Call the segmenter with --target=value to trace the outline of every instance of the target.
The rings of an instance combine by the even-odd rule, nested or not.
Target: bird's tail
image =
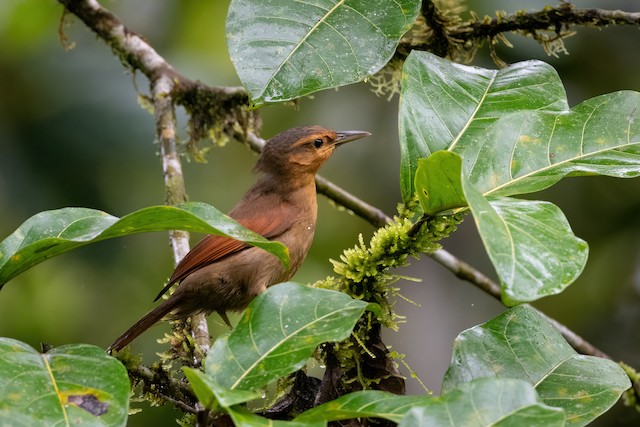
[[[110,353],[114,351],[119,351],[145,331],[159,321],[173,310],[180,300],[176,298],[169,298],[144,316],[113,342],[107,350]]]

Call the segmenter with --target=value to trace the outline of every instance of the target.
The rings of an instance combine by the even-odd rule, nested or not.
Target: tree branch
[[[153,82],[161,76],[170,76],[174,84],[182,86],[191,82],[191,81],[178,74],[141,36],[126,28],[122,22],[113,14],[99,4],[97,0],[58,0],[66,9],[84,22],[86,26],[108,45],[126,68],[131,68],[135,70],[139,70]]]
[[[175,110],[171,94],[174,82],[170,75],[159,74],[156,79],[152,80],[152,90],[156,123],[156,137],[159,142],[165,185],[165,203],[169,205],[176,205],[187,201],[186,191],[180,158],[176,148],[176,123]],[[192,333],[195,341],[204,354],[208,352],[210,345],[210,337],[206,318],[203,313],[192,316]],[[189,233],[181,230],[174,230],[169,233],[171,245],[173,249],[175,265],[179,263],[189,251]],[[195,360],[194,364],[199,365],[199,360]]]
[[[592,27],[604,27],[610,25],[631,25],[640,26],[640,12],[626,12],[618,10],[588,9],[578,9],[569,3],[563,3],[556,7],[546,7],[540,11],[527,13],[517,12],[511,15],[501,16],[490,19],[471,21],[451,32],[451,37],[467,40],[492,37],[505,32],[518,31],[533,32],[537,30],[547,30],[559,32],[562,28],[572,25],[578,25]]]
[[[194,406],[190,406],[196,404],[197,400],[187,383],[172,378],[163,371],[154,370],[143,365],[139,365],[134,367],[128,367],[129,374],[135,379],[144,381],[145,385],[153,384],[157,386],[150,390],[146,390],[174,404],[186,412],[193,413],[199,412]]]
[[[590,9],[583,9],[575,8],[572,4],[565,2],[555,7],[546,7],[540,11],[530,12],[518,11],[512,14],[499,12],[495,18],[485,17],[479,20],[476,16],[466,22],[453,21],[448,25],[445,18],[437,8],[432,0],[422,0],[422,12],[426,25],[431,31],[427,34],[427,38],[421,37],[403,40],[400,44],[398,50],[405,57],[412,49],[421,50],[428,50],[440,56],[445,56],[453,54],[455,49],[466,50],[474,50],[478,42],[487,39],[491,40],[506,32],[518,32],[528,34],[539,40],[546,40],[539,37],[538,31],[548,31],[557,33],[557,38],[570,34],[570,26],[603,27],[611,25],[625,25],[640,26],[640,12],[627,12],[618,10]]]
[[[153,81],[152,88],[156,126],[156,138],[159,143],[165,186],[165,204],[175,205],[186,202],[187,198],[181,162],[176,149],[176,119],[171,94],[173,81],[167,76],[163,76]],[[174,255],[174,260],[176,264],[189,252],[189,234],[184,231],[173,231],[169,233]]]
[[[426,24],[432,32],[430,39],[433,42],[424,46],[428,50],[441,57],[446,57],[450,47],[449,48],[450,41],[447,32],[447,28],[445,20],[440,13],[433,0],[422,0],[421,8],[421,12]]]
[[[68,10],[77,16],[93,31],[110,46],[126,67],[140,70],[152,83],[157,113],[171,107],[173,99],[184,100],[199,93],[210,93],[217,97],[207,99],[222,104],[232,98],[240,103],[249,101],[243,88],[209,87],[201,83],[193,82],[179,74],[141,37],[128,29],[112,14],[98,4],[96,0],[58,0]],[[526,17],[538,17],[544,21],[544,16],[553,23],[579,23],[599,26],[611,24],[640,24],[640,14],[592,9],[590,14],[566,3],[556,8],[548,8],[540,12],[515,15],[507,20],[516,22],[510,26],[502,26],[503,31],[512,31],[506,28],[525,29]],[[318,177],[316,184],[319,191],[337,204],[350,210],[376,227],[384,226],[390,219],[384,212],[360,199],[322,177]],[[500,286],[473,267],[441,248],[428,255],[463,280],[469,281],[497,299],[501,299]],[[164,118],[172,125],[167,128],[158,128],[159,141],[167,146],[167,153],[174,153],[167,157],[165,178],[173,169],[180,176],[175,167],[179,162],[175,149],[175,119],[173,111]],[[575,349],[583,353],[610,358],[605,354],[555,320],[551,320]],[[456,31],[450,32],[450,36],[470,39],[490,36],[484,29],[489,23],[468,23]],[[260,150],[265,141],[251,132],[246,135],[247,142],[256,152]],[[176,188],[172,187],[167,190],[171,192]],[[428,12],[429,2],[425,2]],[[163,169],[165,164],[163,153]]]
[[[150,45],[137,33],[129,29],[113,14],[99,4],[97,0],[59,0],[66,10],[74,14],[92,31],[110,47],[114,54],[121,62],[124,67],[133,71],[139,71],[146,76],[152,85],[156,80],[163,79],[167,82],[167,92],[173,96],[173,102],[186,108],[192,117],[190,123],[192,140],[202,138],[201,130],[204,120],[200,105],[202,101],[215,101],[219,106],[223,106],[228,110],[232,110],[239,105],[247,107],[249,99],[243,87],[212,87],[189,79],[179,73]],[[227,116],[218,114],[214,114],[216,119],[223,120]],[[60,36],[64,43],[66,37],[61,32]],[[207,121],[204,125],[211,125]],[[208,111],[209,116],[213,115]]]
[[[120,58],[125,67],[141,71],[150,81],[156,124],[156,138],[160,146],[163,172],[165,184],[165,204],[176,205],[187,201],[185,185],[180,158],[176,148],[176,123],[173,94],[178,86],[183,90],[197,90],[199,85],[177,73],[141,36],[127,29],[117,17],[105,9],[95,0],[60,0],[66,9],[78,17],[93,31],[110,46],[115,55]],[[203,315],[196,315],[192,320],[194,338],[205,354],[211,344],[206,319]],[[189,252],[189,234],[184,231],[171,231],[170,239],[176,265]]]

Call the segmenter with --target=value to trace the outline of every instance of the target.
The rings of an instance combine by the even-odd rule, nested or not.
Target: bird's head
[[[289,129],[267,140],[256,166],[257,170],[270,174],[288,173],[292,175],[309,174],[315,174],[325,161],[329,159],[336,147],[347,142],[362,138],[371,135],[365,131],[337,131],[325,129],[319,126],[308,126]]]

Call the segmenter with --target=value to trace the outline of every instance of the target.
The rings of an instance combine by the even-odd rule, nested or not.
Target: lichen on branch
[[[192,82],[176,95],[176,103],[184,107],[188,114],[189,140],[187,144],[188,151],[196,161],[205,162],[205,156],[212,146],[201,146],[200,141],[209,140],[215,146],[223,146],[236,135],[246,137],[247,133],[259,130],[260,120],[258,111],[250,109],[248,96],[243,88],[225,88],[229,90],[220,90],[203,84],[199,82]]]

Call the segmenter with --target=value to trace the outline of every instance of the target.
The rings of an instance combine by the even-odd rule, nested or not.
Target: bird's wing
[[[207,235],[195,245],[179,263],[168,282],[158,295],[154,301],[158,300],[173,284],[182,280],[197,269],[215,262],[227,256],[251,247],[244,242],[227,237],[215,235]],[[291,219],[295,214],[293,206],[283,203],[275,208],[276,212],[267,215],[263,212],[259,216],[235,218],[240,224],[270,240],[275,238],[291,227]]]

